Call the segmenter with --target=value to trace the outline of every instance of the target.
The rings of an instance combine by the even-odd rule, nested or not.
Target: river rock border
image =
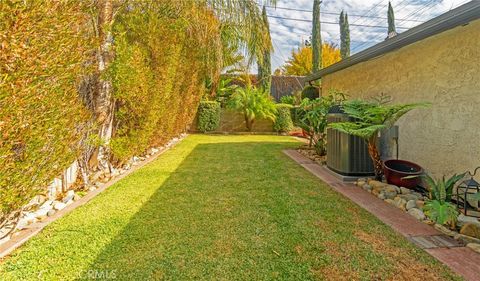
[[[398,208],[406,212],[418,220],[430,225],[432,225],[441,232],[453,238],[466,244],[466,246],[479,253],[480,253],[480,220],[474,217],[471,217],[460,214],[457,218],[457,227],[453,229],[437,224],[428,218],[423,211],[424,203],[429,199],[428,197],[404,187],[400,187],[375,180],[366,178],[360,178],[355,183],[355,184],[373,195]]]
[[[93,184],[84,191],[79,192],[72,189],[60,194],[53,192],[50,186],[47,190],[46,194],[40,194],[31,199],[29,203],[24,207],[18,223],[11,222],[6,224],[0,231],[0,237],[7,233],[11,233],[0,241],[0,258],[3,258],[41,231],[45,226],[62,217],[69,212],[86,203],[103,191],[124,177],[154,160],[160,155],[184,139],[188,135],[184,133],[172,139],[164,146],[151,148],[144,154],[140,156],[134,156],[123,166],[113,170],[109,173],[97,173],[93,175],[91,179]]]

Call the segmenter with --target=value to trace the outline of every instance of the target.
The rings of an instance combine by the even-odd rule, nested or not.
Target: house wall
[[[322,78],[322,86],[323,90],[336,89],[346,92],[352,98],[366,98],[383,93],[392,97],[394,103],[431,102],[431,106],[426,109],[416,109],[406,115],[397,123],[400,129],[399,140],[399,158],[417,162],[435,175],[450,174],[471,170],[480,165],[480,19],[465,26],[458,27],[381,56],[369,61],[354,65],[348,68],[326,76]]]

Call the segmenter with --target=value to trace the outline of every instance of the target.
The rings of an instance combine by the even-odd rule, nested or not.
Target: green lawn
[[[455,279],[451,272],[422,251],[416,248],[368,213],[335,192],[282,153],[283,149],[299,146],[293,138],[273,136],[216,136],[192,135],[152,163],[122,180],[88,203],[52,224],[9,257],[0,263],[0,280],[57,280],[86,279],[149,280],[350,280],[354,279],[373,280],[428,280]]]

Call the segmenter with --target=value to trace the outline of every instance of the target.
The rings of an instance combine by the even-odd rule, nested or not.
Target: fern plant
[[[403,115],[416,108],[429,105],[426,103],[416,103],[408,104],[388,105],[384,95],[381,98],[373,101],[355,100],[346,101],[342,106],[343,111],[355,121],[331,123],[329,127],[351,135],[357,136],[367,141],[369,154],[374,163],[375,173],[377,179],[381,179],[383,172],[383,164],[377,147],[378,135],[379,131],[392,127]]]

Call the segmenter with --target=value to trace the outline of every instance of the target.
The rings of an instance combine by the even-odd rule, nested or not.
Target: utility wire
[[[421,12],[420,16],[427,10],[431,7],[436,4],[436,1],[434,0],[430,0],[428,3],[421,8],[417,9],[413,11],[405,17],[406,19],[411,18],[411,17],[416,15]],[[377,41],[385,37],[384,33],[383,35],[382,33],[381,35],[374,37],[370,42],[374,43],[371,45],[378,43]],[[352,53],[357,51],[358,50],[359,50],[364,46],[368,45],[368,43],[364,43],[355,47],[352,51]]]
[[[271,15],[267,15],[268,17],[273,18],[288,20],[296,21],[307,22],[311,23],[312,22],[311,20],[303,19],[292,18],[277,16]],[[350,26],[368,27],[379,28],[383,28],[387,29],[389,27],[377,25],[370,25],[354,24],[350,24]],[[339,23],[337,22],[321,21],[322,24],[331,24],[338,25]],[[396,27],[399,29],[410,29],[407,27]]]
[[[265,6],[265,7],[273,9],[287,10],[294,11],[304,12],[313,13],[313,11],[311,10],[294,8],[282,7],[269,6]],[[388,19],[387,17],[373,16],[369,16],[353,14],[349,14],[349,17],[363,17],[377,19],[384,19],[384,20]],[[341,14],[337,13],[331,12],[322,12],[321,10],[320,14],[333,15],[337,16],[337,17]],[[409,21],[415,22],[419,22],[421,21],[411,20],[406,20]]]

